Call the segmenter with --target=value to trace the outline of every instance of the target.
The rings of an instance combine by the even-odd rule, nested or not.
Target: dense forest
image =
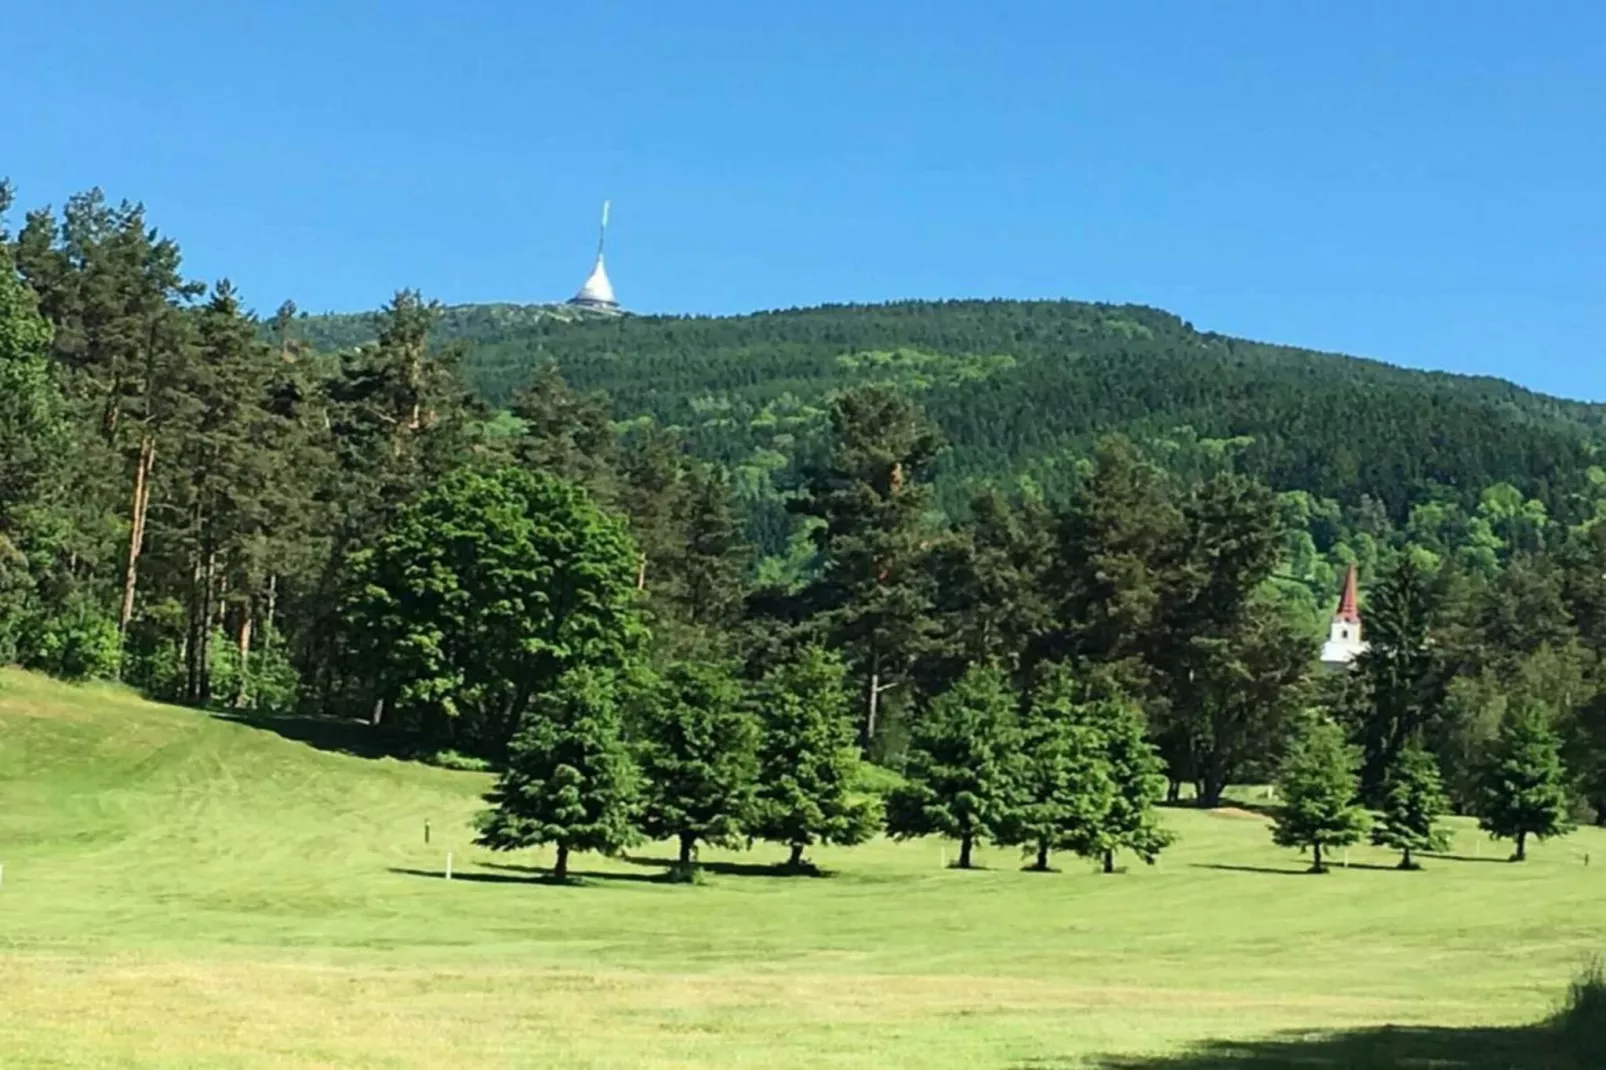
[[[405,289],[378,313],[357,317],[253,316],[229,282],[197,283],[140,207],[87,193],[0,232],[0,658],[66,677],[115,677],[158,698],[255,716],[292,711],[363,721],[394,746],[441,761],[488,762],[502,770],[483,842],[608,849],[639,833],[696,846],[758,835],[803,848],[888,832],[1015,843],[1045,866],[1049,850],[1153,858],[1166,841],[1148,809],[1165,795],[1216,804],[1229,784],[1280,776],[1292,796],[1279,837],[1316,852],[1359,833],[1353,796],[1396,818],[1381,834],[1406,854],[1431,850],[1436,809],[1471,810],[1518,845],[1606,812],[1606,478],[1596,461],[1603,410],[1480,381],[1205,335],[1163,311],[1069,303],[961,302],[830,308],[714,320],[584,316],[499,305],[444,309]],[[1321,671],[1315,655],[1345,568],[1359,569],[1368,649],[1350,671]],[[864,808],[860,754],[898,774],[880,815]]]

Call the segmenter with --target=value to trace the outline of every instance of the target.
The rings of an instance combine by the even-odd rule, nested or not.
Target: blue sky
[[[0,78],[0,168],[30,207],[92,185],[147,204],[154,223],[181,242],[192,275],[231,278],[264,313],[288,296],[312,311],[372,308],[403,285],[448,302],[564,299],[587,272],[600,200],[614,201],[609,268],[622,300],[635,310],[700,313],[910,297],[1017,296],[1133,301],[1172,309],[1202,328],[1436,368],[1502,376],[1564,396],[1606,398],[1606,6],[1597,2],[1218,0],[1063,2],[584,3],[369,0],[202,3],[8,3]]]

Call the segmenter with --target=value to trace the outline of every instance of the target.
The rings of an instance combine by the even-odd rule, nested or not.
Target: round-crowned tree
[[[506,468],[457,471],[400,513],[372,548],[356,556],[344,622],[358,671],[373,681],[388,714],[465,750],[500,755],[533,698],[553,688],[564,672],[578,665],[618,666],[646,635],[637,610],[634,583],[636,553],[623,521],[602,511],[581,488],[541,474]]]

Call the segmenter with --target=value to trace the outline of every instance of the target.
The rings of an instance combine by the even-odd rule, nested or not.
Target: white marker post
[[[446,880],[451,880],[453,873],[453,854],[449,851],[446,857],[445,873],[444,875]]]

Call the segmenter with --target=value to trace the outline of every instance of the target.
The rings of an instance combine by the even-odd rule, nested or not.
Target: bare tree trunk
[[[214,617],[218,601],[215,597],[216,589],[216,551],[208,551],[203,571],[202,604],[199,656],[197,660],[198,670],[198,699],[203,705],[210,701],[211,695],[210,664],[210,643],[214,628]]]
[[[186,671],[184,697],[185,703],[192,704],[197,703],[200,693],[200,661],[204,654],[202,636],[204,629],[205,610],[202,593],[203,567],[198,557],[192,566],[192,576],[187,609],[187,627],[185,667]]]
[[[253,600],[248,597],[242,602],[240,622],[237,637],[238,666],[236,692],[233,698],[234,708],[241,708],[247,705],[250,699],[249,676],[252,635],[253,631]]]
[[[133,614],[137,585],[138,563],[144,540],[150,493],[150,480],[155,458],[155,446],[153,438],[148,434],[142,438],[136,469],[131,503],[130,534],[125,567],[122,598],[119,613],[119,632],[125,634]]]
[[[553,870],[553,879],[559,882],[566,881],[568,877],[568,865],[570,849],[567,843],[559,842],[556,846],[556,858]]]
[[[879,671],[873,667],[868,680],[867,707],[862,744],[867,750],[874,738],[877,726],[879,698],[881,692]],[[879,662],[879,655],[873,656],[872,666],[877,666]]]

